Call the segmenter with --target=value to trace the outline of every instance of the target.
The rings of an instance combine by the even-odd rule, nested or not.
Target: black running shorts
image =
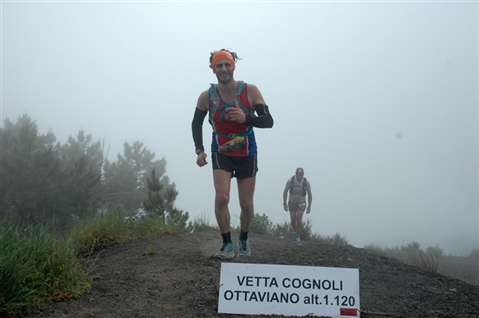
[[[235,177],[239,179],[243,179],[252,177],[256,176],[258,170],[257,163],[257,155],[245,156],[229,156],[224,154],[218,153],[212,154],[213,170],[220,169],[232,173],[232,177]]]

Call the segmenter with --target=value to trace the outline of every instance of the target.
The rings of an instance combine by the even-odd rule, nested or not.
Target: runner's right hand
[[[206,157],[207,157],[206,153],[202,152],[200,152],[197,157],[197,158],[196,162],[199,167],[205,166],[208,162],[206,161]]]

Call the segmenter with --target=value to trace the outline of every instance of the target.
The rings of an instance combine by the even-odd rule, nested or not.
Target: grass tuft
[[[48,301],[66,300],[81,295],[91,286],[91,280],[85,268],[86,263],[84,257],[110,245],[120,244],[142,236],[154,236],[168,234],[175,235],[184,229],[179,229],[173,225],[164,225],[162,219],[156,218],[136,220],[126,219],[115,208],[95,218],[81,222],[67,232],[60,234],[52,229],[31,226],[26,228],[21,228],[13,222],[3,222],[0,226],[0,317],[10,317],[28,312]],[[149,248],[147,252],[150,256],[154,250]]]
[[[5,224],[0,227],[0,316],[10,316],[24,312],[46,301],[63,300],[78,296],[90,287],[90,280],[83,271],[82,261],[76,257],[70,235],[59,235],[49,229],[30,227],[23,229],[11,224]]]

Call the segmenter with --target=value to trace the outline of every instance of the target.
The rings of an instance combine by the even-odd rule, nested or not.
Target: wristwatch
[[[195,152],[197,155],[202,152],[204,152],[204,150],[200,149],[196,149]]]

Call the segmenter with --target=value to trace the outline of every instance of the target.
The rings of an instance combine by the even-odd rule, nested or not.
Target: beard
[[[218,80],[219,83],[226,84],[230,83],[233,79],[233,72],[223,72],[225,73],[216,74],[216,76]]]

